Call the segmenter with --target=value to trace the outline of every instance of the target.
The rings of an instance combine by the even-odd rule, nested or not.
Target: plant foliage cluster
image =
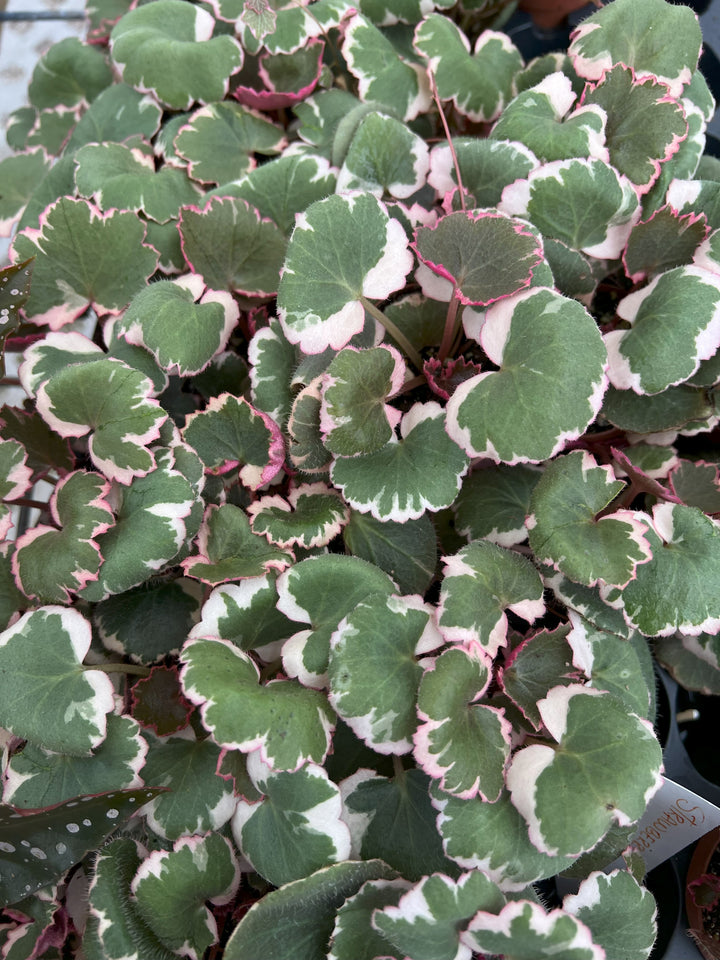
[[[636,857],[608,873],[661,781],[662,751],[654,732],[654,656],[688,689],[720,694],[720,487],[717,446],[720,321],[720,163],[703,153],[714,102],[698,66],[702,37],[693,11],[658,0],[615,0],[580,24],[568,50],[526,63],[483,0],[320,0],[276,6],[264,0],[88,0],[88,41],[62,40],[41,59],[6,136],[16,154],[0,163],[0,222],[14,233],[11,266],[0,272],[0,335],[28,399],[0,409],[0,725],[9,733],[0,815],[0,956],[5,960],[221,957],[231,960],[467,960],[474,955],[563,960],[647,960],[654,939],[656,909]],[[534,885],[565,871],[580,880],[578,892],[549,907]],[[35,505],[37,521],[13,531],[18,507]],[[41,479],[54,490],[37,504]]]

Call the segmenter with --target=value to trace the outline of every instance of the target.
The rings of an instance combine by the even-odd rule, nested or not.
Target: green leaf
[[[296,545],[309,549],[326,545],[338,535],[349,518],[349,509],[344,503],[338,492],[322,483],[300,485],[289,492],[287,500],[279,496],[263,497],[249,506],[248,511],[253,532],[257,534],[264,534],[271,543],[287,548]]]
[[[151,93],[164,105],[174,110],[188,110],[195,100],[204,103],[223,99],[227,93],[229,77],[241,68],[243,57],[240,43],[228,36],[212,36],[215,25],[213,17],[205,9],[187,5],[180,0],[156,0],[161,4],[132,9],[122,17],[112,30],[110,41],[110,51],[124,81],[142,92]]]
[[[532,843],[550,856],[564,855],[577,856],[591,849],[601,838],[614,821],[623,827],[639,819],[661,782],[662,751],[649,723],[632,714],[612,695],[577,685],[554,687],[538,705],[545,726],[559,746],[536,744],[524,747],[514,755],[506,778],[513,803],[527,822]],[[556,803],[559,794],[566,798],[562,808]]]
[[[408,882],[400,878],[396,880],[367,881],[355,895],[347,899],[338,911],[327,960],[374,960],[379,956],[402,960],[397,952],[389,953],[390,947],[387,939],[376,931],[371,924],[374,912],[389,905],[396,905],[400,897],[409,887]]]
[[[0,163],[0,176],[2,184],[0,195],[0,236],[9,236],[14,223],[20,216],[34,190],[50,170],[51,161],[41,148],[15,156],[6,157]]]
[[[504,187],[518,179],[524,178],[539,163],[534,154],[521,143],[453,136],[453,145],[464,187],[474,199],[478,207],[493,207],[499,204]],[[457,173],[449,144],[441,143],[433,147],[430,154],[430,169],[427,182],[443,197],[457,188]]]
[[[337,181],[337,192],[352,190],[366,190],[380,197],[385,193],[399,199],[407,199],[424,185],[429,167],[429,149],[422,139],[393,117],[380,112],[371,112],[362,119],[356,130],[344,159]]]
[[[433,523],[427,515],[401,523],[390,521],[382,522],[367,514],[351,511],[349,521],[343,530],[343,536],[346,547],[350,553],[374,564],[386,572],[397,584],[401,594],[417,593],[423,595],[434,577],[437,558],[437,538]]]
[[[596,323],[580,304],[548,289],[540,288],[526,291],[491,306],[486,313],[480,336],[482,347],[499,370],[482,373],[463,383],[448,401],[448,434],[472,457],[487,457],[498,463],[539,462],[551,458],[563,448],[568,440],[581,436],[599,411],[606,383],[604,375],[606,352]],[[517,417],[518,409],[527,410],[527,416]]]
[[[151,668],[149,675],[133,685],[131,693],[131,709],[133,717],[146,729],[152,730],[160,736],[166,736],[187,728],[194,708],[183,695],[180,687],[178,670],[176,666],[157,665]]]
[[[174,952],[184,954],[196,960],[219,938],[216,921],[205,901],[220,905],[232,902],[239,883],[240,871],[230,842],[216,832],[205,836],[185,836],[176,841],[171,851],[160,850],[152,852],[140,865],[131,884],[131,890],[136,900],[138,913],[162,943]]]
[[[226,641],[211,639],[189,640],[180,656],[185,665],[182,678],[185,695],[201,708],[203,723],[218,745],[248,753],[259,748],[261,759],[277,770],[295,770],[309,760],[321,764],[329,749],[333,715],[323,694],[303,687],[292,680],[272,681],[264,686],[258,686],[259,671],[250,657]]]
[[[374,452],[353,457],[339,457],[334,460],[331,470],[332,482],[341,489],[350,506],[364,513],[370,512],[376,520],[401,522],[418,519],[428,510],[435,512],[451,505],[461,486],[461,479],[467,470],[468,460],[445,428],[445,412],[439,404],[432,401],[427,403],[417,403],[401,418],[399,439],[394,434],[389,443]]]
[[[0,867],[3,875],[0,884],[0,902],[4,906],[13,904],[62,877],[70,867],[81,861],[88,852],[98,847],[104,839],[137,809],[157,793],[151,789],[140,789],[79,797],[48,809],[31,813],[17,812],[8,807],[0,813]]]
[[[290,416],[287,423],[288,443],[288,459],[291,466],[302,473],[310,476],[323,475],[328,473],[332,455],[324,447],[320,430],[321,390],[322,378],[318,376],[299,392],[293,402]]]
[[[60,106],[71,107],[83,106],[93,101],[113,80],[112,72],[103,50],[96,46],[84,43],[77,37],[68,37],[53,45],[35,66],[28,90],[29,102],[39,110],[52,109]]]
[[[65,197],[50,205],[42,216],[40,230],[28,229],[16,236],[13,246],[14,258],[19,261],[35,257],[32,288],[26,307],[27,317],[37,323],[44,323],[55,330],[72,321],[91,306],[100,314],[117,313],[127,305],[136,290],[144,286],[156,268],[158,252],[145,244],[145,227],[134,213],[114,210],[103,213],[85,200]]]
[[[32,260],[25,260],[14,265],[0,268],[0,375],[4,376],[5,370],[4,348],[6,339],[10,334],[15,332],[20,324],[20,309],[24,307],[29,296],[33,265]]]
[[[420,767],[430,776],[440,781],[440,787],[445,791],[466,800],[478,796],[493,803],[498,799],[504,786],[504,775],[510,754],[511,725],[500,709],[476,702],[486,691],[491,678],[486,656],[476,647],[464,648],[447,649],[427,667],[420,682],[417,701],[419,723],[414,738],[414,756]]]
[[[443,557],[444,571],[437,617],[438,626],[447,642],[479,643],[492,658],[507,641],[507,609],[523,619],[531,623],[545,612],[542,581],[533,564],[525,557],[486,541],[474,541],[454,555]]]
[[[475,42],[472,54],[469,40],[452,20],[439,14],[430,13],[419,25],[416,31],[414,45],[418,52],[428,60],[428,65],[435,77],[439,97],[443,100],[451,100],[459,113],[475,122],[487,122],[497,118],[514,93],[514,78],[523,66],[522,55],[506,34],[490,30],[482,31]]]
[[[539,904],[523,900],[508,903],[496,916],[481,911],[471,920],[466,932],[461,935],[462,942],[474,950],[483,952],[509,954],[521,960],[539,960],[546,957],[561,960],[604,960],[605,952],[594,943],[589,930],[572,916],[559,909],[547,913]]]
[[[52,518],[58,528],[39,523],[18,538],[12,564],[17,583],[27,597],[40,603],[71,603],[71,593],[80,591],[87,582],[96,579],[102,558],[96,538],[113,526],[114,516],[106,498],[111,485],[99,474],[76,471],[63,478],[55,487],[49,505]]]
[[[69,153],[88,143],[122,142],[134,136],[139,136],[149,140],[156,134],[160,126],[162,111],[159,105],[152,97],[145,95],[123,83],[114,83],[101,92],[80,119],[74,129],[65,149]]]
[[[253,336],[248,346],[248,360],[250,364],[251,402],[256,409],[265,413],[281,427],[285,426],[291,411],[292,401],[290,382],[297,363],[295,347],[286,340],[277,320],[272,319],[269,327],[262,327]]]
[[[688,213],[681,215],[667,204],[658,209],[646,220],[640,222],[633,228],[623,255],[623,261],[626,273],[636,284],[648,276],[653,276],[690,262],[707,233],[707,225],[704,216]]]
[[[36,411],[31,412],[5,404],[0,409],[0,437],[5,440],[13,439],[18,441],[24,446],[28,456],[28,465],[35,475],[44,475],[52,468],[61,476],[71,471],[74,466],[74,457],[70,451],[68,441],[61,438],[48,427]]]
[[[507,657],[499,678],[503,690],[537,731],[541,729],[542,721],[537,703],[547,695],[550,689],[560,684],[565,685],[581,680],[580,672],[573,665],[573,649],[567,641],[570,626],[563,624],[552,631],[542,630],[517,644]]]
[[[316,960],[325,953],[333,929],[336,912],[348,898],[355,894],[366,881],[395,876],[394,872],[380,860],[366,860],[361,862],[349,861],[328,866],[307,877],[270,892],[252,906],[232,933],[224,952],[225,960],[267,960],[272,957],[276,960]]]
[[[385,207],[371,194],[334,195],[312,204],[298,216],[288,247],[278,291],[278,315],[288,340],[299,345],[303,353],[320,353],[329,347],[339,351],[364,327],[365,313],[361,298],[384,300],[403,286],[413,263],[407,237],[399,221],[390,218]],[[308,287],[307,276],[314,277],[314,283]],[[363,242],[358,246],[359,235]]]
[[[708,669],[708,658],[704,647],[699,647],[698,638],[673,636],[665,638],[658,638],[654,645],[654,652],[657,659],[676,681],[686,689],[696,691],[708,695],[720,695],[720,672],[716,669]],[[716,654],[713,658],[713,668],[720,659]],[[712,637],[711,644],[716,643],[716,637]],[[698,648],[704,654],[698,657]],[[707,647],[712,648],[708,642]]]
[[[414,248],[423,263],[436,274],[452,283],[454,296],[462,303],[485,306],[516,293],[530,285],[534,268],[542,262],[542,245],[537,235],[528,228],[526,223],[506,216],[496,211],[476,210],[467,212],[455,212],[440,218],[434,226],[421,226],[416,230]]]
[[[360,739],[378,753],[407,754],[412,748],[412,738],[416,728],[416,697],[423,671],[415,658],[442,645],[443,641],[431,617],[432,609],[419,598],[377,595],[357,606],[345,616],[331,638],[328,671],[330,704]]]
[[[485,539],[504,547],[510,547],[527,539],[525,520],[530,511],[530,497],[541,475],[538,469],[521,465],[514,466],[487,464],[467,477],[452,508],[457,532],[470,540]]]
[[[696,421],[705,421],[712,413],[712,407],[704,390],[691,387],[687,385],[680,385],[651,396],[637,394],[631,390],[617,390],[611,386],[608,390],[603,401],[602,414],[615,426],[640,434],[650,434],[674,429],[678,430]]]
[[[13,525],[13,520],[10,508],[5,501],[20,498],[31,488],[33,472],[27,463],[27,452],[21,443],[12,439],[0,441],[0,497],[3,501],[0,507],[0,538],[4,540]]]
[[[106,715],[114,709],[113,686],[107,675],[100,670],[87,669],[81,664],[90,647],[91,626],[77,610],[56,606],[47,606],[28,612],[0,635],[0,725],[19,736],[53,751],[74,756],[84,756],[106,738]]]
[[[656,916],[657,908],[653,894],[638,883],[629,872],[615,870],[610,873],[594,872],[580,884],[577,894],[566,896],[563,901],[563,910],[574,916],[591,930],[594,942],[603,948],[607,955],[622,960],[648,960],[657,932]]]
[[[693,461],[681,459],[670,471],[669,478],[673,492],[681,498],[686,505],[697,507],[710,515],[720,512],[720,475],[717,464],[700,461]]]
[[[330,781],[324,769],[316,764],[308,764],[294,772],[275,772],[266,765],[255,751],[248,756],[247,769],[254,786],[264,797],[258,802],[239,801],[232,822],[233,835],[243,855],[257,872],[276,887],[300,879],[332,863],[347,860],[350,853],[350,836],[347,826],[341,819],[342,805],[338,787]]]

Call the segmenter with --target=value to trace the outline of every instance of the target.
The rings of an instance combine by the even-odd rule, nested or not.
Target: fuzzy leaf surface
[[[377,111],[369,114],[360,122],[346,154],[337,181],[337,191],[356,190],[366,190],[380,197],[386,193],[398,199],[406,199],[423,187],[429,167],[429,150],[425,142],[408,128],[393,117]]]
[[[608,874],[594,872],[582,882],[577,894],[566,896],[562,908],[590,928],[594,941],[605,950],[607,956],[616,957],[620,960],[648,960],[657,932],[656,916],[657,910],[654,896],[637,882],[629,872],[615,870]]]
[[[372,960],[379,956],[402,960],[397,951],[389,952],[391,948],[387,939],[383,936],[371,925],[374,912],[389,905],[396,905],[400,897],[409,887],[408,882],[400,878],[396,880],[367,881],[355,895],[347,899],[338,911],[331,941],[331,947],[327,960]]]
[[[211,637],[225,640],[245,651],[256,649],[287,638],[296,630],[296,624],[277,609],[278,594],[275,574],[271,573],[264,576],[245,579],[237,584],[223,584],[214,589],[203,606],[201,620],[193,630],[191,637]]]
[[[525,540],[528,536],[524,521],[530,510],[530,497],[541,475],[537,469],[521,465],[490,464],[470,474],[464,482],[461,490],[452,508],[455,518],[455,529],[470,540],[486,539],[501,546],[510,547]]]
[[[482,912],[471,920],[466,932],[462,933],[462,941],[474,950],[505,954],[512,949],[514,957],[538,960],[542,958],[560,958],[564,960],[604,960],[604,951],[594,944],[589,929],[559,908],[548,913],[539,904],[523,900],[508,903],[495,917]]]
[[[543,724],[537,705],[538,701],[544,698],[552,687],[562,684],[566,685],[580,680],[579,671],[573,667],[573,652],[567,641],[569,626],[564,624],[551,631],[543,630],[525,640],[513,649],[506,661],[500,677],[501,687],[538,731]]]
[[[349,509],[335,490],[321,483],[315,484],[304,484],[291,490],[286,500],[278,496],[263,497],[248,507],[253,533],[262,534],[272,543],[287,548],[296,545],[306,548],[325,546],[338,535],[348,519]]]
[[[391,521],[381,522],[370,515],[352,511],[347,525],[343,531],[344,542],[349,552],[378,566],[392,577],[403,594],[416,593],[423,595],[434,575],[437,557],[437,538],[431,519],[426,515],[416,520],[409,520],[402,524]]]

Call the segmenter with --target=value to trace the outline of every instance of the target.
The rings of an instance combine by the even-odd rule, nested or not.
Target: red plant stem
[[[449,304],[446,319],[442,340],[440,345],[438,358],[442,362],[445,360],[449,353],[457,332],[458,314],[459,301],[456,296],[457,288],[454,285],[451,300]]]
[[[460,197],[461,208],[463,212],[467,212],[465,202],[465,194],[458,161],[448,124],[443,110],[440,101],[434,76],[431,71],[428,70],[429,83],[433,97],[437,106],[455,168]]]

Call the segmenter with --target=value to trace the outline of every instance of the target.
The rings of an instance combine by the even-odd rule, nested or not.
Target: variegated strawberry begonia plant
[[[497,1],[329,0],[273,7],[264,0],[89,1],[89,41],[62,40],[42,58],[6,136],[17,154],[0,163],[0,219],[8,231],[18,219],[10,266],[0,274],[1,335],[28,399],[0,410],[3,551],[0,560],[0,724],[8,733],[0,814],[1,958],[221,958],[228,960],[467,960],[473,956],[566,960],[646,960],[655,936],[655,906],[636,856],[608,874],[661,780],[662,752],[654,733],[653,655],[687,688],[720,694],[720,490],[717,439],[720,324],[720,162],[702,154],[714,103],[698,67],[702,34],[692,10],[657,0],[614,0],[580,24],[567,51],[528,62],[502,31]],[[580,879],[578,891],[553,908],[533,884],[564,872]],[[41,479],[55,487],[34,526],[19,524],[17,508],[36,500]]]

